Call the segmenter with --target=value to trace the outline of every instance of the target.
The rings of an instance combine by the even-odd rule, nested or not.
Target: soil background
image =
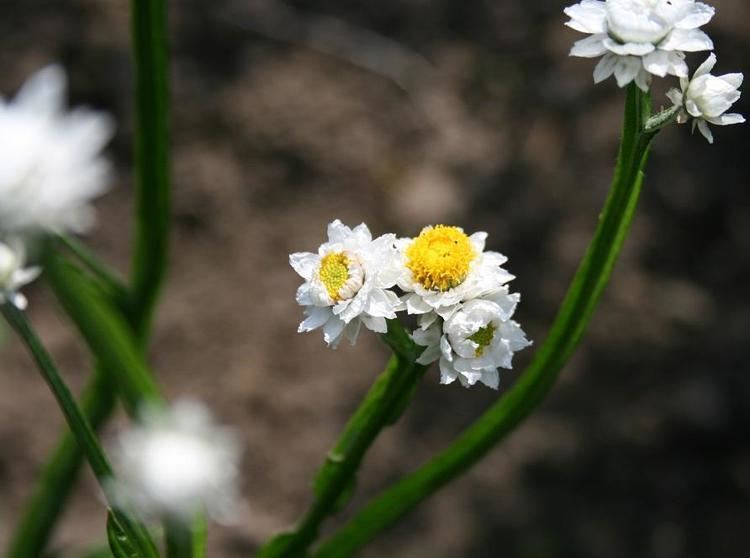
[[[388,356],[376,336],[364,334],[356,347],[327,350],[319,332],[298,336],[297,277],[286,263],[289,252],[316,249],[329,221],[366,222],[376,234],[413,235],[430,223],[451,223],[489,232],[489,248],[505,253],[523,299],[516,316],[537,346],[542,340],[592,232],[606,193],[615,157],[624,95],[612,80],[593,86],[593,61],[568,58],[568,48],[582,36],[563,26],[565,2],[465,0],[297,1],[171,1],[173,183],[174,187],[172,267],[156,323],[150,358],[168,395],[205,399],[221,421],[236,426],[245,446],[243,496],[246,506],[236,525],[211,529],[210,557],[248,557],[271,533],[293,522],[308,505],[313,472]],[[633,230],[584,342],[541,409],[483,461],[361,552],[361,557],[744,558],[750,544],[750,377],[748,370],[750,215],[747,126],[716,127],[713,147],[685,127],[672,126],[656,140]],[[6,1],[0,2],[0,91],[11,95],[30,72],[52,61],[61,61],[69,72],[72,104],[86,103],[113,113],[119,126],[109,152],[117,170],[113,191],[98,202],[99,224],[85,241],[113,266],[127,272],[132,229],[131,90],[128,7],[124,0]],[[0,365],[0,542],[5,545],[22,505],[62,427],[60,412],[17,341],[5,338]],[[502,373],[501,391],[438,385],[438,371],[430,370],[404,418],[378,440],[361,472],[359,494],[342,516],[443,447],[513,383],[533,355],[533,348],[517,354],[515,370]],[[30,315],[76,391],[84,384],[92,365],[42,280],[29,289]],[[54,549],[69,557],[103,542],[104,508],[88,470],[56,534]],[[750,5],[743,0],[713,0],[718,13],[706,29],[717,44],[718,73],[750,70]],[[121,415],[106,430],[107,438],[125,422]],[[654,89],[656,104],[666,102],[661,84]],[[750,115],[747,96],[735,106]],[[705,58],[690,55],[692,69]]]

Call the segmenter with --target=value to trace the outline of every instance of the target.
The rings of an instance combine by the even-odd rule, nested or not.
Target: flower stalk
[[[554,384],[560,371],[572,355],[580,341],[606,285],[626,237],[638,200],[651,141],[656,133],[645,128],[650,114],[650,99],[632,83],[628,88],[623,130],[618,159],[609,195],[593,238],[573,280],[549,334],[530,364],[510,391],[490,408],[449,447],[415,472],[407,476],[375,498],[314,552],[315,558],[345,558],[352,555],[373,538],[446,484],[460,475],[484,456],[502,439],[514,430],[541,402]]]

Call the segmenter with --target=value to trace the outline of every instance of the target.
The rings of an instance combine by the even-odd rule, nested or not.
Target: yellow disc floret
[[[439,225],[426,229],[406,248],[407,267],[412,273],[413,279],[427,289],[439,291],[446,291],[459,285],[465,280],[476,254],[469,238],[460,228],[450,226]]]
[[[349,278],[349,258],[342,252],[336,252],[325,255],[321,260],[319,274],[320,279],[332,300],[337,302],[341,299],[339,292],[346,283]]]
[[[486,347],[490,345],[493,339],[496,327],[491,323],[486,326],[479,328],[475,333],[467,338],[478,345],[476,349],[476,356],[481,357]]]

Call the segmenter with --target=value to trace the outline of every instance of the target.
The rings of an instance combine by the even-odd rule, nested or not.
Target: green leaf
[[[110,509],[108,515],[106,530],[110,549],[115,558],[159,558],[159,554],[154,543],[145,527],[141,524],[131,519],[126,515],[116,510]]]
[[[144,400],[160,401],[159,391],[135,343],[128,325],[120,313],[113,308],[106,294],[93,282],[77,268],[53,252],[48,252],[46,259],[46,276],[59,300],[101,365],[103,370],[110,375],[132,414]]]
[[[560,371],[569,359],[580,341],[612,271],[627,234],[639,197],[643,174],[653,133],[643,131],[650,109],[649,98],[632,85],[628,89],[623,130],[618,158],[610,192],[593,238],[573,280],[548,336],[516,384],[478,419],[449,447],[415,472],[405,477],[370,502],[339,531],[321,545],[313,555],[317,558],[345,558],[352,555],[380,532],[394,523],[426,498],[467,470],[528,416],[544,398],[553,385]]]

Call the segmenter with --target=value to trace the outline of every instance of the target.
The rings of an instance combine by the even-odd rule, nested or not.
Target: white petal
[[[700,133],[705,137],[707,141],[711,144],[713,143],[713,136],[711,131],[707,123],[703,120],[697,120],[697,127]]]
[[[298,331],[299,333],[311,331],[325,324],[332,316],[330,308],[317,307],[311,306],[305,310],[307,317],[304,321],[299,324]]]
[[[641,56],[649,53],[655,50],[654,44],[648,43],[619,43],[608,37],[603,40],[603,46],[608,50],[618,55],[624,56],[628,55]]]
[[[700,66],[696,70],[693,76],[693,80],[694,79],[701,76],[705,74],[709,74],[715,65],[717,60],[716,55],[712,52]]]
[[[360,318],[366,327],[372,331],[378,333],[386,333],[387,329],[387,323],[385,318],[375,316],[375,317],[364,314],[360,316]]]
[[[392,319],[396,317],[396,309],[400,307],[401,302],[397,295],[391,291],[387,291],[376,289],[371,292],[364,310],[369,314],[373,316],[377,316]]]
[[[611,54],[607,54],[599,61],[594,70],[593,74],[594,82],[599,83],[610,77],[614,72],[617,61],[616,55]]]
[[[361,328],[362,322],[359,320],[354,320],[346,325],[344,332],[345,336],[353,347],[355,345]]]
[[[727,114],[723,114],[717,117],[707,118],[705,119],[712,124],[721,125],[729,125],[743,123],[746,121],[743,115],[736,113],[729,113]]]
[[[44,67],[28,78],[19,91],[14,100],[16,104],[37,114],[46,115],[52,115],[62,110],[64,106],[67,83],[66,75],[61,66],[55,64]]]
[[[308,281],[310,280],[319,261],[319,256],[313,253],[307,252],[302,252],[298,253],[289,254],[289,262],[292,268],[303,278]]]
[[[440,384],[450,384],[454,382],[458,376],[458,373],[446,359],[441,358],[439,364],[441,375]]]
[[[584,33],[606,33],[606,6],[605,2],[590,0],[583,0],[581,3],[565,8],[564,13],[572,19],[565,24],[571,28]]]
[[[667,91],[666,95],[672,103],[676,106],[682,106],[683,102],[683,95],[681,91],[675,88],[673,88]]]
[[[345,322],[337,317],[333,316],[325,323],[323,330],[325,342],[334,348],[339,342],[346,324]]]
[[[598,34],[580,40],[575,42],[569,53],[572,56],[590,58],[598,57],[608,52],[604,45],[604,41],[608,36],[605,34]]]
[[[643,67],[650,73],[662,77],[666,76],[670,67],[669,52],[662,50],[657,50],[650,53],[643,57]]]
[[[742,73],[731,73],[729,74],[725,74],[717,77],[724,81],[732,87],[738,89],[742,85],[744,77]]]
[[[696,2],[690,6],[690,10],[687,15],[674,24],[675,28],[682,29],[692,29],[697,28],[709,22],[714,15],[715,11],[713,7],[700,2]]]
[[[423,314],[429,312],[433,310],[432,306],[426,303],[419,295],[413,293],[405,296],[406,307],[408,314]]]
[[[485,370],[482,374],[480,381],[487,386],[493,389],[497,390],[499,386],[499,374],[497,369],[492,370]]]
[[[697,29],[674,29],[664,41],[659,44],[659,48],[665,50],[693,52],[709,50],[713,49],[713,43],[706,33]]]
[[[417,359],[416,362],[423,365],[428,365],[436,361],[441,357],[441,353],[439,345],[432,345],[426,347],[422,353]]]
[[[328,224],[327,230],[328,238],[330,243],[342,243],[350,237],[352,233],[352,230],[338,219]]]
[[[635,79],[641,68],[641,59],[633,57],[619,57],[614,72],[617,83],[619,87],[624,87]]]

